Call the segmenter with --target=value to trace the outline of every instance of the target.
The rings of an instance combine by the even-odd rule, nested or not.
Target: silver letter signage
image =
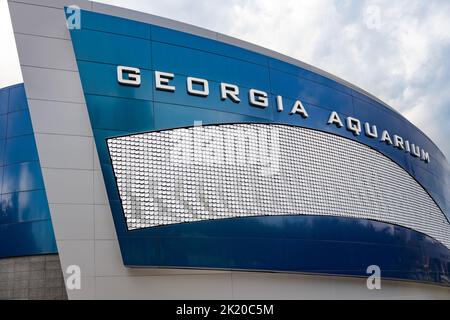
[[[351,117],[347,117],[347,130],[351,131],[351,132],[356,136],[360,135],[361,131],[361,124],[359,120],[355,118]]]
[[[169,73],[157,71],[155,71],[155,85],[156,89],[166,91],[173,92],[175,91],[175,87],[169,85],[169,81],[173,79],[174,78],[174,74],[173,73]]]
[[[338,127],[340,128],[343,127],[343,124],[337,112],[333,111],[330,115],[329,119],[327,123],[329,125],[334,124]]]
[[[299,114],[304,118],[308,118],[308,114],[305,108],[300,100],[297,100],[294,104],[292,109],[290,113],[291,115],[295,114]]]
[[[365,128],[365,132],[366,136],[370,137],[371,138],[378,138],[378,134],[377,127],[374,125],[371,126],[370,123],[366,122],[364,126]]]
[[[380,141],[383,142],[387,143],[388,145],[392,145],[393,143],[389,133],[387,130],[385,130],[382,132],[382,136]]]
[[[257,90],[255,89],[250,89],[249,92],[249,101],[251,105],[258,107],[264,108],[268,107],[268,96],[266,92]]]
[[[345,124],[345,129],[353,133],[355,139],[363,138],[376,139],[381,143],[393,147],[427,163],[430,163],[430,156],[428,152],[417,145],[396,134],[392,134],[387,130],[378,130],[377,126],[354,117],[341,115],[336,111],[331,111],[328,118],[327,125],[337,128],[332,130],[341,130]],[[241,103],[239,86],[235,84],[215,81],[210,82],[206,79],[194,77],[188,76],[179,76],[186,79],[186,90],[189,95],[205,98],[210,96],[210,85],[213,86],[212,92],[218,95],[216,98],[222,101],[230,100],[233,103],[237,104]],[[295,100],[290,111],[285,111],[282,95],[270,95],[266,92],[252,88],[248,90],[248,106],[265,109],[272,103],[278,113],[285,112],[289,112],[289,115],[299,115],[306,120],[309,116],[307,109],[301,100]],[[123,66],[117,66],[117,80],[119,84],[129,86],[139,87],[141,84],[141,72],[139,68]],[[175,92],[176,87],[170,83],[176,78],[174,73],[158,71],[154,71],[155,82],[154,89],[169,92]]]
[[[209,84],[207,80],[198,78],[191,77],[187,77],[187,90],[189,94],[203,97],[207,97],[209,94]],[[203,88],[201,89],[194,89],[194,85],[200,86]]]
[[[239,103],[240,101],[239,96],[238,98],[239,92],[239,87],[233,84],[221,83],[221,100],[225,100],[228,98],[235,103]]]

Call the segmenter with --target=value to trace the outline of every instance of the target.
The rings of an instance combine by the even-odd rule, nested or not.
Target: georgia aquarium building
[[[151,15],[87,1],[49,1],[8,0],[24,83],[0,90],[0,172],[1,200],[0,223],[0,298],[141,299],[201,298],[206,299],[324,298],[450,298],[450,164],[435,144],[400,114],[370,94],[334,76],[281,54],[211,31]],[[368,285],[370,276],[380,280],[381,288]]]

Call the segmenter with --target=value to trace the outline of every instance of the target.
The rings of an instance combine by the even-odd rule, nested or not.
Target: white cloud
[[[206,0],[202,1],[184,0],[159,1],[131,0],[100,0],[106,3],[122,6],[182,21],[210,29],[261,45],[299,59],[337,75],[373,93],[399,111],[431,137],[450,158],[450,144],[447,138],[450,134],[450,89],[450,9],[450,0],[395,0],[285,0],[281,1],[269,0]],[[7,65],[5,57],[0,56],[2,66]],[[2,26],[2,37],[10,38]],[[3,0],[0,17],[4,17]]]
[[[371,92],[395,108],[430,136],[450,158],[450,144],[446,138],[450,133],[450,96],[446,90],[450,85],[450,37],[450,2],[445,0],[424,1],[418,0],[366,0],[362,1],[340,0],[294,0],[276,1],[272,0],[222,1],[195,1],[179,0],[167,2],[156,2],[115,0],[114,3],[145,11],[197,25],[252,42],[299,59],[337,75]]]
[[[19,62],[13,34],[12,27],[6,0],[0,0],[0,40],[2,45],[0,49],[0,88],[10,85],[23,82],[20,70]]]

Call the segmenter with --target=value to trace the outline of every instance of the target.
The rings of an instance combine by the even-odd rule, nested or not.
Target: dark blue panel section
[[[435,282],[446,284],[449,274],[447,266],[450,261],[449,250],[431,238],[409,229],[380,222],[357,219],[317,216],[303,216],[286,216],[256,217],[198,222],[153,228],[131,232],[122,243],[125,263],[132,266],[151,265],[168,267],[173,266],[238,269],[267,270],[365,276],[367,267],[371,265],[377,265],[381,267],[383,277]],[[433,260],[433,268],[429,265]]]
[[[26,162],[24,163],[16,164],[4,167],[3,187],[2,190],[3,193],[9,193],[13,192],[35,190],[44,188],[42,176],[39,162]]]
[[[230,45],[217,41],[182,32],[177,31],[152,25],[152,40],[155,42],[162,42],[177,45],[183,47],[192,48],[197,50],[209,52],[259,64],[264,66],[268,66],[267,57],[235,46]]]
[[[420,167],[432,172],[439,172],[448,165],[448,161],[440,151],[436,149],[436,148],[432,142],[418,130],[411,130],[411,124],[405,119],[397,115],[393,114],[393,112],[383,107],[378,102],[368,102],[359,98],[354,98],[355,116],[361,120],[369,122],[379,128],[394,128],[389,130],[391,135],[396,134],[426,150],[434,150],[432,160],[429,164],[407,156],[407,163],[403,162],[405,166],[409,168],[416,167]],[[398,163],[397,159],[403,153],[388,147],[389,157],[392,158],[398,157],[394,160]],[[378,141],[371,140],[370,145],[378,146]]]
[[[0,225],[0,257],[55,253],[57,252],[55,239],[50,218],[49,208],[44,186],[35,140],[23,85],[11,86],[0,90],[0,96],[10,96],[9,103],[9,108],[6,113],[0,116],[1,131],[0,136]]]
[[[153,42],[152,46],[153,66],[154,70],[164,71],[212,80],[218,82],[234,83],[240,86],[248,87],[269,92],[270,86],[269,73],[267,67],[252,63],[219,55],[193,49],[161,43]],[[207,65],[204,61],[208,61]]]
[[[166,68],[171,70],[162,70],[177,73],[173,83],[178,88],[175,93],[156,91],[152,88],[153,75],[150,70],[142,70],[143,84],[138,88],[119,86],[115,80],[115,68],[79,61],[79,65],[86,95],[90,94],[150,100],[153,91],[155,101],[171,104],[185,105],[242,114],[257,118],[263,118],[280,122],[323,130],[367,144],[390,158],[414,176],[414,167],[421,167],[429,172],[426,179],[418,181],[428,190],[431,186],[434,176],[449,180],[449,174],[435,174],[439,172],[449,172],[450,168],[447,161],[433,143],[401,116],[378,102],[335,81],[299,67],[240,48],[213,40],[151,25],[144,27],[140,23],[135,37],[148,39],[153,49],[153,61],[148,57],[152,69]],[[312,116],[306,121],[288,115],[288,106],[283,113],[276,113],[274,96],[282,94],[286,100],[301,99],[308,107],[308,112],[312,115],[320,113],[322,122],[324,113],[315,107],[321,108],[328,111],[337,110],[344,119],[348,114],[378,125],[380,133],[385,128],[392,134],[401,134],[418,144],[428,151],[432,160],[429,164],[405,154],[391,146],[386,145],[363,135],[355,136],[344,129],[331,128]],[[246,97],[248,88],[241,85],[241,104],[219,100],[219,83],[215,79],[240,84],[250,84],[258,89],[267,87],[267,72],[271,75],[270,86],[273,94],[269,108],[261,109],[250,107]],[[121,27],[130,29],[121,31],[128,36],[132,36],[135,25],[129,20],[99,15],[99,22],[96,26],[94,13],[88,13],[89,29],[100,31],[113,30],[118,34]],[[208,98],[194,97],[186,94],[186,77],[183,73],[210,79],[211,92]],[[448,216],[450,206],[439,199],[448,198],[450,192],[446,182],[439,181],[440,196],[435,200]],[[82,59],[84,52],[92,47],[88,42],[74,36],[74,42],[77,59]],[[136,124],[134,132],[142,132],[141,128],[152,126],[156,128],[169,127],[165,124],[139,122]],[[103,53],[95,51],[96,59],[104,62],[111,58],[115,59],[113,50]],[[97,38],[107,42],[114,38],[109,32],[97,32]],[[130,123],[124,124],[119,129],[131,128],[135,125],[130,118]],[[113,128],[114,125],[102,123],[101,128]],[[236,116],[230,115],[226,123],[233,122]],[[358,101],[366,102],[367,106],[360,108]],[[120,36],[115,38],[119,43],[114,45],[121,46]],[[81,31],[73,30],[74,34]],[[151,37],[147,36],[150,29]]]
[[[0,90],[0,115],[2,115],[8,112],[9,104],[8,105],[9,95],[9,90]]]
[[[30,135],[20,136],[12,138],[6,140],[6,144],[4,164],[8,165],[39,160],[38,156],[35,142],[34,135]]]
[[[94,136],[98,153],[99,155],[99,159],[101,164],[106,164],[110,165],[111,163],[110,157],[108,151],[106,143],[106,139],[109,137],[126,135],[129,132],[123,131],[104,130],[100,129],[94,129]]]
[[[228,99],[224,101],[220,99],[220,83],[209,81],[209,87],[210,95],[207,97],[201,97],[186,94],[186,76],[177,75],[169,84],[176,87],[176,92],[171,92],[156,90],[154,92],[154,100],[158,102],[170,103],[171,104],[185,105],[207,109],[211,109],[229,113],[238,113],[254,117],[269,119],[273,119],[273,115],[274,111],[272,107],[262,108],[254,107],[249,104],[248,95],[248,88],[247,90],[243,87],[241,88],[242,92],[240,95],[241,103],[235,103]]]
[[[7,125],[8,115],[6,114],[2,115],[0,115],[0,139],[5,139],[7,135]]]
[[[17,136],[33,134],[33,132],[30,115],[28,109],[23,110],[9,113],[8,115],[7,136],[8,138]]]
[[[3,187],[2,192],[5,193],[42,189],[44,188],[44,184],[41,173],[41,168],[38,162],[25,162],[4,167],[3,182]]]
[[[352,94],[352,90],[341,84],[335,81],[310,71],[282,61],[272,58],[268,58],[270,68],[285,72],[297,77],[307,79],[312,81],[329,87],[343,92],[348,94]]]
[[[8,111],[11,112],[22,110],[28,110],[28,106],[24,89],[23,85],[19,85],[15,86],[9,87],[10,91],[9,96],[9,107]]]
[[[153,102],[142,100],[134,100],[102,96],[90,95],[86,95],[86,103],[92,107],[89,110],[90,117],[93,127],[100,129],[111,130],[116,130],[129,132],[138,131],[149,131],[153,129]]]
[[[151,29],[149,25],[135,21],[130,20],[111,16],[102,14],[94,13],[87,11],[83,11],[82,18],[82,30],[88,29],[106,32],[109,33],[114,33],[133,37],[137,37],[146,39],[150,39]]]
[[[44,190],[39,190],[35,191],[27,191],[4,194],[1,197],[2,206],[3,210],[0,216],[0,224],[17,223],[27,222],[41,220],[45,220],[49,218],[49,214],[47,198]]]
[[[117,82],[117,66],[104,64],[78,61],[78,66],[83,87],[85,94],[101,95],[146,100],[151,100],[152,96],[153,80],[153,74],[147,70],[141,70],[142,78],[142,83],[141,87],[137,89],[133,87],[120,86]]]
[[[303,102],[309,103],[318,106],[348,115],[353,115],[353,108],[352,99],[350,95],[323,85],[307,80],[293,76],[290,74],[275,70],[271,70],[270,74],[272,87],[272,93],[293,99],[299,99]]]
[[[122,239],[127,239],[130,234],[126,227],[125,218],[123,214],[117,215],[119,214],[113,214],[113,218],[116,229],[117,236],[121,239],[119,243],[122,249]],[[102,166],[102,171],[105,177],[105,181],[110,181],[115,179],[112,167],[113,166],[107,165]],[[112,193],[110,200],[109,199],[111,209],[114,213],[121,212],[122,208],[122,203],[118,200],[111,200],[115,197]]]
[[[150,58],[151,56],[150,41],[142,39],[119,35],[89,30],[80,29],[72,34],[72,41],[81,42],[88,44],[83,46],[77,54],[78,59],[87,61],[113,64],[117,65],[132,66],[142,68],[149,69],[151,64]]]
[[[106,138],[149,131],[191,126],[198,120],[206,124],[241,123],[277,123],[304,127],[330,133],[362,143],[382,153],[410,173],[430,194],[446,215],[450,216],[450,166],[441,151],[419,130],[397,113],[376,101],[334,80],[291,64],[221,42],[156,26],[83,11],[84,26],[91,31],[71,31],[73,43],[92,126],[124,263],[131,266],[148,266],[267,270],[365,276],[367,266],[374,264],[380,265],[384,277],[432,282],[444,284],[449,278],[449,249],[423,234],[402,227],[367,220],[312,216],[258,217],[198,222],[131,231],[127,230],[106,143]],[[377,125],[380,136],[382,130],[388,130],[391,135],[397,134],[419,145],[430,153],[431,160],[428,164],[376,139],[354,134],[346,129],[327,124],[331,111],[337,111],[343,122],[350,116]],[[142,83],[140,87],[127,87],[117,84],[115,65],[123,62],[133,67],[141,67]],[[210,92],[208,97],[187,95],[186,84],[187,75],[209,80]],[[169,82],[177,88],[175,92],[157,91],[154,87],[154,70],[175,73],[175,78]],[[255,108],[248,103],[248,88],[269,91],[269,107],[264,109]],[[220,81],[239,85],[240,104],[220,99]],[[302,100],[309,115],[307,119],[289,113],[296,99]],[[276,95],[283,96],[284,111],[277,111]],[[133,53],[125,46],[134,44],[139,52]],[[151,51],[147,54],[147,42]]]
[[[2,166],[0,169],[0,194],[2,194],[3,178],[4,171]],[[2,211],[4,210],[3,206],[1,207]]]
[[[308,113],[308,118],[304,118],[299,114],[291,114],[288,112],[274,112],[274,122],[276,123],[285,124],[310,128],[333,133],[343,135],[349,138],[352,138],[352,134],[349,132],[340,132],[335,126],[331,126],[327,125],[327,121],[331,112],[325,109],[315,106],[308,103],[304,103],[304,106]],[[284,108],[287,110],[291,110],[295,102],[295,100],[284,98],[283,101]]]
[[[3,167],[4,165],[4,158],[6,142],[8,140],[4,139],[0,139],[0,167]],[[1,187],[0,190],[1,192]]]
[[[120,197],[117,189],[114,182],[114,184],[106,184],[107,192],[110,200],[113,201],[120,201]],[[103,176],[106,181],[114,181],[115,179],[112,168],[112,166],[107,164],[101,164]]]
[[[0,243],[8,245],[0,245],[0,257],[25,256],[37,254],[46,254],[57,253],[56,242],[54,238],[54,233],[51,221],[51,219],[40,221],[34,221],[30,223],[21,223],[0,225]]]
[[[193,126],[195,121],[201,121],[203,125],[209,124],[230,123],[261,122],[268,122],[270,121],[262,118],[253,117],[241,114],[236,114],[203,109],[181,105],[168,104],[164,103],[155,103],[155,129],[157,130],[174,128],[179,127]],[[173,117],[176,113],[177,117]]]

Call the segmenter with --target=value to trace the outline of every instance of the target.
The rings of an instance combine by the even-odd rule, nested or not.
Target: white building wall
[[[157,24],[243,45],[240,41],[199,28],[153,16],[81,0],[8,0],[34,130],[61,263],[63,271],[70,265],[80,265],[82,273],[82,290],[68,290],[68,299],[128,299],[193,299],[197,298],[208,299],[327,298],[450,298],[450,288],[397,282],[382,282],[382,290],[370,291],[366,288],[365,279],[345,278],[273,273],[159,269],[140,269],[124,268],[109,206],[77,67],[69,33],[65,26],[63,6],[75,4],[84,9],[107,13]],[[246,47],[260,51],[264,49],[245,43]]]

